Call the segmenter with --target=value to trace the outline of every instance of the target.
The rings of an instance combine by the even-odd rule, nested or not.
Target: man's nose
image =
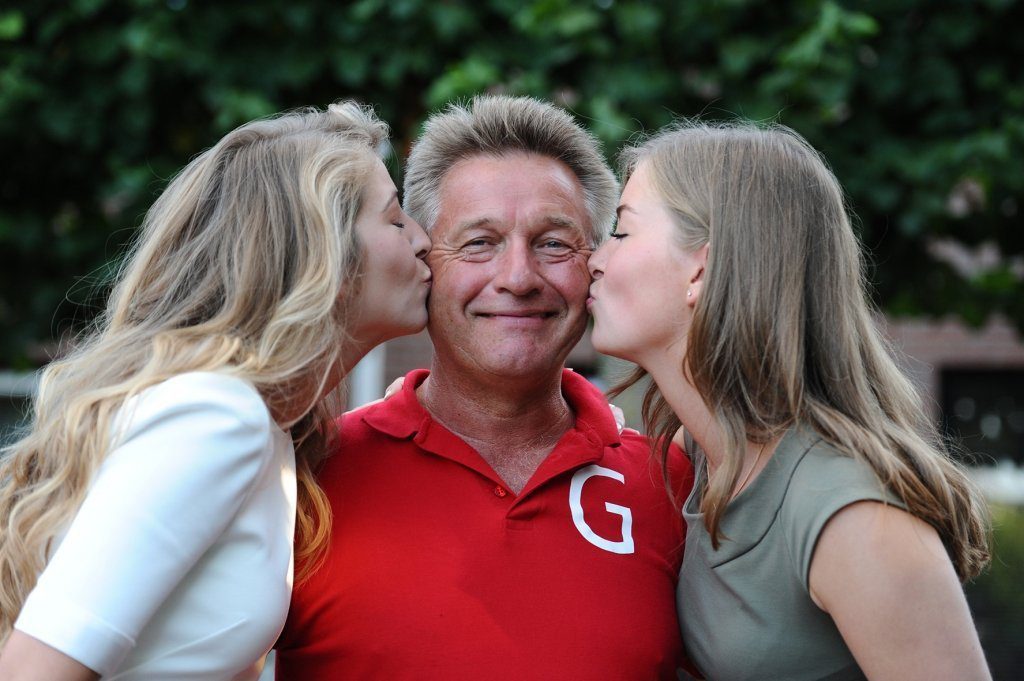
[[[496,270],[492,283],[498,290],[505,291],[520,296],[528,295],[541,289],[543,285],[543,278],[540,273],[537,255],[529,244],[518,242],[511,242],[495,258]]]

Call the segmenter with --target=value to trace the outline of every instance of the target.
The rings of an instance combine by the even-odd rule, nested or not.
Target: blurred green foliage
[[[1024,42],[1010,38],[1009,28],[1024,25],[1024,2],[1013,0],[892,0],[885,2],[714,0],[414,0],[191,2],[187,0],[27,0],[0,10],[0,310],[0,362],[22,368],[43,361],[53,339],[88,319],[103,300],[103,284],[155,194],[189,158],[243,121],[280,110],[352,97],[374,104],[394,129],[396,149],[404,153],[430,109],[483,90],[547,97],[571,110],[606,143],[610,155],[639,130],[657,128],[677,115],[778,120],[798,130],[826,154],[847,189],[873,263],[871,278],[880,305],[898,314],[955,314],[975,324],[1000,311],[1024,326],[1024,286],[1011,261],[997,262],[964,277],[928,255],[928,239],[950,238],[969,246],[994,241],[1006,257],[1024,254],[1024,231],[1016,229],[1024,191],[1024,84],[1020,77]]]
[[[966,589],[967,594],[994,679],[1018,679],[1024,664],[1024,591],[1021,587],[1021,577],[1024,573],[1024,507],[998,505],[993,507],[993,560],[989,569]]]

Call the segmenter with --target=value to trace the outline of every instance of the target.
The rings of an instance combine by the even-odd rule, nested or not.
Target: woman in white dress
[[[314,568],[330,531],[330,510],[312,475],[330,437],[332,420],[326,403],[345,374],[371,347],[424,327],[431,274],[422,259],[431,247],[426,233],[401,210],[394,185],[378,154],[388,129],[367,107],[341,102],[324,111],[306,110],[243,125],[193,161],[174,179],[146,216],[140,239],[126,263],[95,331],[44,372],[28,434],[3,452],[0,475],[0,679],[255,679],[285,620],[296,557],[302,574]]]

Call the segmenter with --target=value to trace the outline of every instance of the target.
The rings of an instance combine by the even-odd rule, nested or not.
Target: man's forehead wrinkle
[[[564,165],[561,160],[530,153],[517,152],[497,154],[479,153],[461,159],[452,165],[443,176],[439,193],[437,227],[445,227],[443,234],[435,233],[435,237],[446,241],[477,229],[491,229],[498,232],[513,231],[569,230],[589,241],[590,217],[585,204],[585,193],[577,178],[568,167],[545,166],[538,171],[536,164],[538,160]],[[539,172],[543,182],[549,183],[542,189],[528,178]],[[479,161],[482,165],[472,166]]]
[[[560,171],[551,177],[560,189],[572,195],[578,195],[578,199],[585,200],[585,190],[581,181],[564,160],[551,156],[530,151],[512,149],[494,153],[483,151],[476,151],[460,158],[450,165],[443,174],[438,184],[439,193],[443,192],[454,181],[453,179],[463,167],[477,160],[492,160],[511,164],[520,163],[530,164],[539,161],[550,161],[558,164]],[[505,170],[504,174],[516,174],[514,170]]]

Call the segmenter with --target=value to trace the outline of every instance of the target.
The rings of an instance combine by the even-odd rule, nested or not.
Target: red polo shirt
[[[562,391],[575,414],[575,427],[565,434],[519,495],[513,494],[476,451],[432,419],[413,392],[429,372],[411,371],[400,395],[343,416],[339,449],[324,465],[319,479],[333,506],[334,522],[328,559],[320,570],[294,590],[288,620],[277,648],[277,678],[284,681],[318,679],[518,679],[629,680],[675,679],[682,652],[675,606],[675,588],[683,543],[682,519],[666,495],[659,466],[644,438],[629,431],[619,434],[602,393],[571,370],[563,373]],[[684,499],[693,474],[685,463],[679,495]]]

